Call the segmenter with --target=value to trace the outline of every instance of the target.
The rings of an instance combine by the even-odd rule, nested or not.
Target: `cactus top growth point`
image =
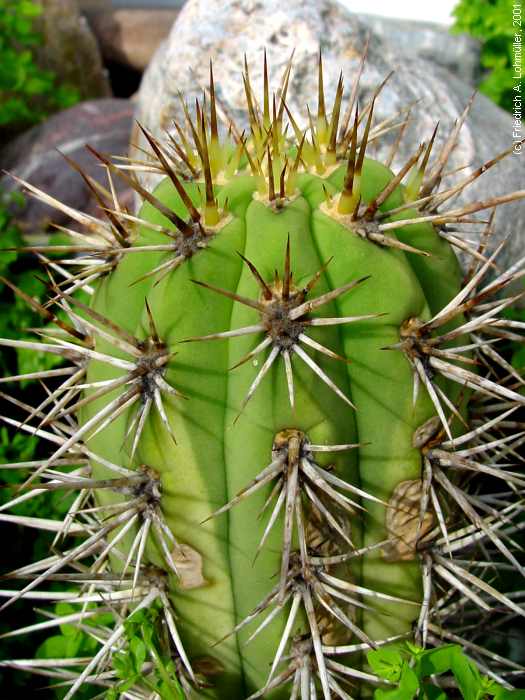
[[[65,366],[32,375],[50,384],[38,407],[16,404],[28,415],[6,422],[39,435],[53,446],[48,458],[13,466],[32,471],[14,503],[56,489],[79,491],[64,522],[7,516],[12,521],[54,531],[63,548],[10,574],[25,581],[20,589],[2,592],[7,605],[19,599],[67,600],[71,607],[42,624],[50,628],[73,623],[99,643],[92,657],[8,662],[64,681],[67,700],[92,683],[109,697],[142,698],[368,698],[382,681],[367,665],[366,651],[408,640],[425,647],[458,641],[502,687],[511,688],[524,668],[483,646],[478,614],[495,626],[524,613],[514,596],[496,588],[501,570],[524,574],[512,537],[522,526],[524,478],[514,463],[523,433],[517,411],[525,402],[522,379],[499,352],[503,341],[522,337],[523,325],[499,316],[517,297],[500,295],[524,274],[524,259],[502,271],[490,246],[493,213],[487,218],[482,246],[472,247],[461,225],[481,225],[475,214],[524,196],[524,191],[454,209],[454,197],[511,150],[450,183],[446,166],[469,107],[436,155],[433,151],[435,132],[395,175],[389,168],[409,119],[407,109],[386,122],[373,123],[381,85],[368,103],[358,104],[358,75],[345,101],[342,76],[331,109],[326,106],[320,58],[316,109],[304,131],[288,110],[286,100],[291,62],[272,97],[265,57],[263,101],[256,101],[247,66],[243,77],[251,130],[242,133],[220,112],[211,72],[208,91],[162,143],[143,129],[152,151],[140,162],[111,158],[91,149],[108,173],[108,190],[83,175],[101,205],[101,220],[69,209],[26,182],[25,190],[68,213],[81,228],[67,231],[72,243],[29,249],[40,256],[49,274],[50,301],[43,305],[25,297],[48,323],[35,342],[1,339],[2,345],[58,354]],[[136,216],[123,208],[114,195],[113,177],[122,177],[145,201]],[[391,157],[384,165],[366,156],[370,144],[381,138],[393,139]],[[134,175],[146,168],[166,175],[153,192],[145,191]],[[472,264],[463,276],[452,248],[468,252]],[[63,594],[49,589],[55,579],[78,588]],[[133,657],[135,674],[122,678],[123,659]]]

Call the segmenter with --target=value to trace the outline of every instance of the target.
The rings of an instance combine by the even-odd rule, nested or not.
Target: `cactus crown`
[[[522,191],[455,209],[449,202],[511,149],[443,188],[447,162],[471,104],[434,157],[435,131],[394,175],[390,170],[411,110],[374,124],[374,107],[385,81],[361,108],[357,99],[362,61],[343,115],[343,77],[339,79],[331,111],[326,106],[320,57],[317,110],[303,130],[286,106],[291,60],[272,98],[265,56],[262,104],[256,100],[246,64],[244,82],[250,129],[243,132],[227,119],[225,136],[211,68],[209,88],[192,115],[183,101],[184,118],[162,142],[140,126],[150,150],[145,161],[114,160],[90,148],[107,172],[107,190],[79,171],[100,204],[102,219],[74,211],[23,181],[26,191],[69,214],[81,230],[66,229],[72,243],[26,248],[40,256],[49,274],[50,300],[42,305],[25,296],[48,324],[35,342],[1,339],[0,344],[58,354],[66,368],[31,375],[54,384],[38,407],[17,404],[27,415],[22,419],[3,417],[7,423],[37,434],[52,445],[52,455],[33,464],[22,494],[9,505],[58,488],[79,493],[63,523],[7,516],[23,524],[55,531],[58,539],[81,536],[58,553],[9,574],[30,582],[7,595],[3,608],[21,598],[62,599],[40,587],[56,579],[79,585],[79,592],[62,595],[78,609],[66,621],[81,626],[101,644],[92,659],[17,663],[66,682],[68,700],[88,682],[111,689],[118,678],[111,660],[126,649],[128,625],[143,611],[154,611],[156,637],[150,635],[140,677],[123,698],[194,697],[349,698],[382,681],[367,667],[363,652],[409,639],[423,646],[458,640],[499,683],[510,688],[517,664],[476,644],[477,629],[457,622],[458,609],[468,621],[480,611],[495,624],[524,612],[511,596],[493,586],[491,572],[511,566],[523,574],[511,536],[521,525],[523,478],[511,465],[523,432],[514,412],[525,403],[521,378],[497,349],[502,340],[521,338],[522,326],[500,315],[517,297],[500,295],[523,275],[523,259],[503,273],[494,262],[501,245],[489,254],[492,212],[478,246],[462,237],[458,228],[476,213],[524,196]],[[115,197],[114,177],[123,178],[145,201],[138,215],[128,212]],[[386,165],[366,157],[370,142],[395,135]],[[158,172],[165,177],[152,193],[137,181],[140,171]],[[452,247],[466,253],[471,261],[464,279]],[[113,627],[95,616],[111,609]],[[54,616],[48,627],[64,624],[64,617]],[[160,672],[159,688],[150,680]]]

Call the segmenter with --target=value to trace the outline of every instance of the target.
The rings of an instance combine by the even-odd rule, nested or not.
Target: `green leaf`
[[[20,0],[18,4],[18,11],[24,16],[29,18],[33,18],[37,17],[41,15],[43,11],[43,7],[34,3],[29,0]]]
[[[481,677],[475,665],[462,651],[460,645],[444,645],[444,646],[424,652],[417,661],[418,676],[422,678],[445,673],[451,671],[456,679],[459,688],[462,693],[464,700],[479,700],[479,691],[481,687]]]
[[[374,696],[374,700],[413,700],[417,695],[419,688],[419,681],[413,670],[408,666],[407,662],[403,662],[401,667],[400,674],[398,681],[398,688],[390,690],[376,689]]]
[[[67,642],[66,638],[60,635],[56,635],[48,638],[39,646],[36,652],[36,658],[44,659],[47,658],[67,658]]]
[[[419,671],[423,677],[429,676],[435,674],[441,674],[449,671],[456,661],[457,654],[462,655],[462,651],[460,646],[455,644],[447,644],[436,648],[424,651],[418,657],[417,662]]]
[[[36,76],[28,79],[24,86],[24,92],[29,95],[41,94],[47,91],[50,87],[51,81],[45,77],[41,76]]]
[[[499,687],[494,696],[496,700],[525,700],[525,690],[508,690],[504,688]]]
[[[124,680],[128,679],[131,674],[133,674],[133,668],[129,656],[124,652],[119,652],[114,654],[112,658],[112,662],[113,668],[118,678]]]
[[[185,696],[179,684],[175,686],[172,682],[168,685],[166,682],[161,682],[159,689],[159,693],[161,698],[170,698],[174,700],[185,700]]]
[[[425,700],[448,700],[449,696],[445,692],[445,691],[435,685],[428,683],[423,683],[421,686]]]
[[[74,626],[66,623],[67,624],[64,624],[60,625],[60,632],[61,630],[63,636],[68,637],[73,637],[77,635],[78,631]]]
[[[391,682],[397,682],[401,675],[403,664],[404,663],[400,653],[397,649],[384,647],[379,649],[368,652],[367,657],[369,664],[375,674]]]
[[[16,18],[14,28],[16,32],[22,35],[26,34],[30,32],[32,27],[32,24],[30,20],[26,18],[21,16],[21,17]]]
[[[20,244],[19,235],[17,229],[9,225],[6,214],[0,210],[0,230],[1,234],[0,243],[3,249],[17,246]],[[12,251],[0,250],[0,272],[4,275],[9,265],[13,263],[17,259],[18,254]]]
[[[85,634],[81,631],[73,629],[73,634],[66,635],[64,636],[65,642],[65,656],[68,658],[73,658],[79,656],[81,650],[83,645]]]
[[[139,673],[143,664],[145,661],[147,656],[147,652],[145,643],[138,637],[134,637],[129,644],[130,651],[133,657],[134,667],[137,673]]]

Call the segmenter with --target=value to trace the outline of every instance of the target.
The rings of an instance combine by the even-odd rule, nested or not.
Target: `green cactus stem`
[[[443,171],[468,109],[434,158],[436,130],[397,173],[366,155],[369,142],[406,127],[406,115],[374,124],[374,108],[382,87],[359,109],[356,82],[342,120],[343,80],[339,80],[331,113],[327,112],[320,59],[317,111],[303,131],[285,104],[292,63],[286,68],[278,95],[271,100],[265,57],[262,107],[256,100],[247,69],[244,75],[250,137],[231,124],[226,137],[220,129],[212,73],[207,97],[164,142],[140,127],[151,150],[149,164],[118,162],[91,149],[108,174],[107,191],[80,172],[99,201],[104,220],[70,210],[25,182],[28,192],[65,211],[80,225],[70,244],[26,249],[43,256],[50,276],[50,302],[43,306],[25,297],[47,322],[38,342],[1,340],[2,345],[61,354],[71,371],[23,421],[3,417],[8,423],[38,434],[53,445],[50,457],[33,464],[22,499],[57,488],[80,492],[64,523],[14,521],[55,531],[67,541],[63,553],[10,574],[28,580],[20,590],[5,592],[6,606],[21,598],[32,599],[51,581],[63,578],[80,586],[71,620],[82,625],[82,604],[97,598],[115,611],[115,626],[85,628],[99,640],[99,652],[58,676],[67,683],[66,700],[90,683],[119,690],[112,656],[125,653],[130,623],[140,611],[160,610],[141,673],[129,698],[178,697],[170,682],[188,698],[366,698],[381,681],[367,666],[365,651],[408,639],[426,646],[459,639],[482,665],[493,659],[497,681],[510,688],[515,667],[463,637],[452,622],[454,610],[482,609],[489,616],[525,614],[519,604],[493,585],[489,568],[477,567],[475,556],[490,557],[490,566],[524,571],[509,537],[521,523],[524,479],[509,463],[523,431],[513,412],[525,404],[521,379],[497,350],[500,339],[521,336],[522,326],[497,315],[516,299],[499,295],[524,274],[523,260],[489,280],[496,255],[463,239],[449,227],[471,222],[473,214],[525,196],[523,191],[457,209],[446,203],[509,150],[447,189],[440,189]],[[144,200],[136,216],[123,209],[114,195],[113,177],[123,178]],[[165,175],[152,193],[140,185],[135,175],[145,166]],[[453,248],[469,253],[473,263],[465,281]]]

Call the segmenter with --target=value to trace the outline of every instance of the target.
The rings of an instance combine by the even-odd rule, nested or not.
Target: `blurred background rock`
[[[117,62],[143,72],[162,40],[167,37],[181,7],[185,4],[184,0],[96,0],[79,0],[79,7],[86,17],[99,43],[104,60]],[[415,21],[358,13],[359,17],[375,34],[387,38],[392,46],[401,52],[432,59],[458,75],[462,79],[472,83],[479,77],[479,64],[480,42],[466,35],[451,37],[446,26],[433,22]],[[214,5],[223,5],[223,2],[207,2],[210,13],[214,12]],[[354,4],[350,1],[343,4],[350,10]]]
[[[186,17],[198,3],[191,0],[97,0],[0,0],[0,5],[36,5],[42,9],[34,21],[34,30],[39,36],[39,42],[31,48],[32,56],[38,68],[53,76],[54,105],[50,110],[38,109],[38,97],[33,97],[31,103],[35,126],[18,141],[12,137],[32,126],[27,120],[7,124],[1,120],[2,100],[0,95],[0,147],[10,141],[0,152],[0,162],[16,174],[35,173],[35,157],[43,163],[53,149],[75,152],[93,137],[89,124],[81,112],[72,111],[58,121],[60,138],[50,138],[51,129],[41,129],[42,120],[62,106],[90,101],[97,114],[97,129],[104,129],[103,116],[107,110],[110,123],[116,112],[129,114],[118,123],[119,134],[107,143],[113,150],[122,148],[132,130],[132,109],[112,104],[113,99],[133,101],[135,115],[156,131],[172,115],[171,94],[180,88],[184,93],[193,78],[189,68],[198,73],[213,51],[221,53],[220,43],[226,41],[231,53],[237,43],[224,24],[216,31],[217,44],[210,43],[210,29],[216,17],[241,10],[248,19],[246,31],[240,30],[240,42],[253,24],[249,17],[264,17],[264,24],[287,21],[285,3],[274,18],[273,3],[259,3],[254,0],[209,0],[199,5],[202,16],[203,7],[210,21],[191,28],[191,40],[176,28],[171,31],[179,16]],[[449,72],[453,77],[449,87],[452,93],[459,95],[456,106],[449,110],[451,119],[457,116],[461,101],[482,78],[481,41],[464,33],[451,35],[446,24],[362,13],[348,14],[347,9],[368,7],[362,0],[322,1],[318,3],[304,2],[305,13],[325,5],[337,8],[343,24],[327,36],[319,34],[317,40],[328,47],[338,45],[338,36],[360,36],[367,31],[371,32],[373,46],[383,46],[386,54],[375,53],[383,68],[414,65],[415,73],[428,70],[432,85],[437,72],[446,84]],[[450,19],[450,1],[435,5],[400,2],[384,6],[386,14],[426,15]],[[58,189],[52,193],[72,206],[93,206],[89,193],[80,182],[78,188]],[[433,89],[427,90],[422,77],[418,83],[427,99],[423,107],[432,119],[439,119],[442,106]],[[485,106],[482,128],[493,127],[492,134],[504,131],[504,119]],[[190,66],[172,64],[179,38],[181,45],[194,49]],[[34,227],[38,221],[31,203],[15,214],[19,219],[29,212],[23,228]],[[18,189],[15,183],[4,176],[0,180],[0,188],[9,191]],[[67,169],[55,155],[51,159],[53,169]],[[385,91],[383,101],[398,102],[389,91]],[[54,183],[67,182],[67,177],[59,174]],[[380,2],[373,5],[375,13],[383,8]],[[180,25],[180,31],[187,33],[188,23]],[[156,121],[151,115],[154,109],[159,113]],[[169,51],[171,64],[165,63]],[[333,55],[334,65],[340,59]],[[231,83],[238,77],[232,74]],[[347,28],[354,23],[354,31]]]
[[[80,100],[111,96],[111,90],[108,78],[108,72],[104,67],[97,40],[90,28],[85,17],[81,12],[75,0],[38,0],[37,4],[42,7],[43,13],[35,20],[34,31],[42,36],[42,44],[35,49],[35,59],[39,66],[54,73],[59,84],[67,83],[77,88]]]

